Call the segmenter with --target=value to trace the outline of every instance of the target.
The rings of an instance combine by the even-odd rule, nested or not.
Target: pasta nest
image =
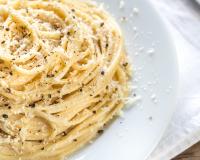
[[[19,159],[23,160],[62,159],[67,155],[69,155],[87,143],[99,133],[102,133],[102,127],[116,115],[117,115],[124,105],[124,100],[128,94],[128,87],[127,82],[130,76],[130,66],[127,61],[122,34],[114,19],[100,7],[97,7],[93,2],[74,0],[54,0],[50,1],[40,0],[0,0],[0,160],[14,160]]]

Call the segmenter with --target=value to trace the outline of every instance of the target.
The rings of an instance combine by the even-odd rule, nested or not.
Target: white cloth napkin
[[[158,10],[158,12],[167,23],[170,29],[176,45],[178,54],[178,58],[180,74],[180,90],[176,112],[175,113],[170,124],[158,146],[150,156],[148,160],[168,160],[174,157],[192,145],[200,141],[200,5],[194,0],[150,0],[153,4]]]

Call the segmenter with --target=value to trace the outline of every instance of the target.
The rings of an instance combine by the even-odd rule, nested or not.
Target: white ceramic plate
[[[172,43],[172,40],[162,21],[149,2],[145,0],[124,0],[124,7],[119,9],[120,0],[97,0],[105,3],[105,8],[109,6],[108,10],[116,17],[124,32],[128,53],[131,61],[133,61],[134,72],[134,79],[132,83],[137,86],[136,93],[142,97],[141,101],[132,107],[124,111],[124,118],[119,118],[110,125],[106,130],[103,135],[96,139],[93,144],[89,145],[68,159],[73,160],[145,160],[158,143],[163,133],[169,122],[175,107],[175,103],[178,77],[176,57],[175,49]],[[122,17],[128,18],[128,22],[119,22]],[[139,13],[137,15],[137,9],[139,9]]]

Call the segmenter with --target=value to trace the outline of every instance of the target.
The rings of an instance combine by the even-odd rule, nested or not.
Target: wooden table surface
[[[181,154],[175,158],[171,160],[200,160],[200,142],[196,144]]]

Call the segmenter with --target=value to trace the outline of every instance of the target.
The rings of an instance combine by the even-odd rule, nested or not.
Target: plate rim
[[[152,12],[153,12],[157,15],[157,19],[160,21],[160,25],[165,32],[166,33],[165,40],[166,38],[169,43],[167,44],[171,47],[171,51],[175,54],[173,55],[174,63],[174,67],[176,74],[174,74],[176,80],[175,85],[174,95],[175,95],[173,99],[172,106],[173,109],[172,110],[169,117],[168,118],[169,120],[167,121],[165,126],[160,133],[158,137],[158,140],[154,142],[154,145],[152,145],[152,149],[148,152],[147,151],[145,158],[144,156],[144,160],[148,160],[149,157],[153,152],[159,144],[161,141],[166,131],[169,126],[171,121],[172,121],[173,116],[175,113],[176,108],[178,107],[177,105],[178,101],[178,97],[180,90],[180,73],[178,57],[178,49],[176,45],[174,38],[173,40],[172,30],[170,25],[159,12],[155,5],[151,2],[147,0],[144,0],[144,3],[147,3],[152,8]]]

